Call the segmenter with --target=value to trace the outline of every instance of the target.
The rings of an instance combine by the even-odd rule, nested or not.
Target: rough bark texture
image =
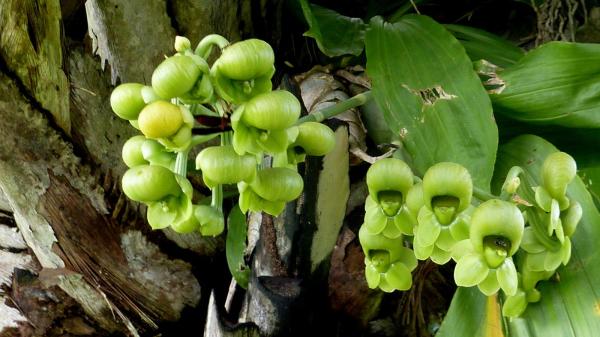
[[[51,113],[58,125],[66,132],[70,133],[68,82],[62,68],[63,62],[60,27],[61,23],[61,12],[59,0],[39,0],[35,1],[7,0],[0,5],[0,55],[12,73],[16,75],[31,96],[46,110]]]
[[[129,276],[141,268],[126,258],[121,247],[119,226],[109,217],[101,190],[91,175],[91,171],[74,155],[70,147],[49,125],[39,111],[24,99],[14,81],[3,75],[0,86],[0,129],[6,130],[0,155],[0,186],[6,195],[25,240],[40,262],[42,268],[65,270],[57,275],[57,284],[68,294],[79,302],[90,316],[96,317],[101,326],[109,331],[123,329],[121,324],[125,324],[132,333],[136,330],[130,321],[128,314],[152,326],[154,320],[177,319],[184,304],[196,304],[199,296],[198,282],[191,275],[189,265],[163,258],[163,263],[172,269],[157,277],[137,278]],[[130,254],[143,261],[144,268],[153,269],[159,261],[144,245],[129,245],[127,249],[142,248]],[[165,293],[163,283],[171,278],[172,285],[181,284],[185,291]],[[174,275],[172,270],[181,270],[180,275]],[[120,313],[120,319],[115,319],[114,312]]]

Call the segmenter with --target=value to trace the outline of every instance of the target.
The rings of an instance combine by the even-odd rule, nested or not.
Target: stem
[[[188,149],[186,149],[182,151],[177,153],[177,155],[175,163],[175,173],[183,177],[186,177],[187,173],[187,163],[189,150],[189,146]]]
[[[200,56],[205,59],[209,57],[212,50],[213,45],[217,45],[221,49],[225,48],[230,42],[222,36],[217,34],[211,34],[204,37],[199,43],[195,50],[195,54]]]
[[[305,116],[299,119],[296,123],[296,125],[311,121],[317,122],[321,122],[326,119],[342,113],[348,110],[362,105],[368,102],[372,97],[371,91],[366,91],[351,98],[320,110]]]
[[[224,117],[226,114],[226,107],[225,109],[223,100],[218,100],[213,106],[217,111],[220,117]]]
[[[208,141],[220,135],[220,133],[212,133],[214,134],[202,135],[193,135],[191,141],[189,148],[190,146],[190,148]]]
[[[212,189],[211,194],[212,197],[211,202],[211,206],[217,209],[222,212],[223,208],[222,209],[223,197],[223,186],[221,185],[217,185]],[[231,132],[225,132],[221,134],[221,145],[229,145],[231,142]]]
[[[492,194],[486,191],[475,186],[473,188],[473,196],[482,201],[485,201],[493,199],[498,199],[501,197]]]
[[[193,104],[190,109],[193,115],[195,116],[199,115],[216,116],[217,114],[215,111],[211,110],[203,105],[201,104]]]

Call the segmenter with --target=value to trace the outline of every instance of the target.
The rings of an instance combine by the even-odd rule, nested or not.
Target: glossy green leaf
[[[244,260],[244,253],[246,248],[247,232],[246,218],[237,205],[229,212],[227,223],[228,228],[226,240],[226,258],[229,269],[232,275],[238,284],[245,289],[247,288],[250,274],[250,270]]]
[[[495,296],[487,298],[479,291],[477,287],[469,288],[460,287],[456,292],[451,304],[448,312],[439,330],[435,336],[440,337],[504,337],[502,329],[502,322],[500,318],[500,309]]]
[[[443,161],[458,162],[467,168],[472,175],[475,185],[488,190],[492,174],[498,138],[489,99],[478,77],[472,69],[472,64],[463,47],[445,28],[428,17],[416,15],[406,15],[395,24],[387,23],[378,17],[372,19],[366,35],[367,71],[372,80],[373,96],[394,133],[400,136],[413,161],[417,174],[421,175],[433,164]]]
[[[600,45],[596,44],[571,43],[563,42],[550,42],[539,47],[530,52],[517,63],[503,70],[496,71],[495,85],[499,85],[490,96],[494,105],[494,111],[501,113],[510,118],[536,124],[550,124],[576,128],[600,128],[600,83],[597,79],[600,74]]]
[[[364,33],[366,26],[362,20],[358,18],[352,18],[344,16],[332,10],[315,5],[310,4],[307,0],[300,0],[300,4],[305,18],[309,26],[309,30],[303,35],[314,38],[320,50],[327,56],[332,57],[350,54],[355,55],[360,55],[364,47]]]
[[[523,50],[512,43],[498,36],[476,28],[458,25],[449,24],[444,27],[449,30],[458,40],[463,46],[473,62],[483,59],[496,65],[502,67],[507,67],[517,62],[525,54]]]
[[[568,265],[557,269],[561,282],[551,281],[541,282],[539,288],[542,294],[540,303],[531,303],[521,318],[510,321],[509,325],[512,336],[595,336],[600,329],[600,317],[598,311],[598,303],[600,303],[600,294],[597,281],[600,277],[600,252],[597,248],[597,243],[600,238],[600,215],[595,207],[591,197],[581,179],[577,178],[568,186],[567,195],[580,203],[583,209],[583,217],[572,239],[572,257]],[[524,185],[539,185],[539,178],[542,163],[548,154],[556,151],[555,147],[541,138],[529,135],[516,138],[500,148],[497,169],[497,175],[494,181],[496,186],[501,184],[502,177],[514,165],[521,165],[526,171],[523,177]]]

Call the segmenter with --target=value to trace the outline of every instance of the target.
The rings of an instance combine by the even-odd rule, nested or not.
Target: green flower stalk
[[[243,182],[238,183],[238,189],[240,194],[239,201],[240,208],[244,214],[249,210],[257,212],[263,211],[274,216],[279,215],[284,209],[286,203],[299,197],[303,189],[303,181],[301,176],[294,170],[287,168],[267,168],[257,172],[255,179],[250,183]]]
[[[274,63],[274,53],[271,47],[267,42],[257,39],[249,39],[232,44],[224,48],[220,57],[216,60],[211,69],[211,76],[215,87],[219,96],[228,102],[236,104],[240,104],[258,95],[265,93],[270,92],[272,88],[271,78],[275,72]]]
[[[242,155],[250,153],[258,156],[265,152],[270,153],[278,153],[286,151],[290,142],[290,138],[287,129],[294,125],[300,114],[301,107],[297,98],[292,94],[286,91],[281,90],[259,95],[253,98],[245,104],[240,106],[231,117],[231,121],[234,132],[232,143],[235,150],[238,154]]]
[[[194,124],[194,119],[191,113],[184,107],[175,105],[165,101],[156,101],[147,105],[140,113],[137,121],[141,132],[149,139],[155,139],[171,151],[181,151],[187,148],[191,142],[191,131]]]
[[[414,247],[417,258],[423,260],[429,258],[439,264],[444,264],[450,260],[452,248],[456,243],[469,237],[469,227],[470,215],[473,210],[471,203],[473,188],[471,177],[466,168],[457,163],[443,162],[434,165],[428,169],[423,179],[423,198],[424,206],[419,210],[417,218],[418,223],[415,235]]]
[[[370,234],[375,235],[382,233],[382,235],[392,238],[397,238],[404,234],[412,235],[416,220],[409,210],[406,202],[409,191],[413,185],[413,173],[406,163],[399,159],[393,158],[386,158],[377,161],[370,167],[367,173],[366,180],[369,191],[369,195],[366,200],[365,205],[365,218],[363,226]]]
[[[494,294],[501,288],[507,296],[514,296],[518,288],[518,276],[512,257],[518,250],[523,236],[524,226],[524,219],[518,208],[511,203],[501,200],[493,199],[485,202],[478,206],[472,215],[469,239],[461,241],[453,248],[453,257],[457,262],[454,274],[456,284],[460,286],[469,287],[477,285],[485,295],[490,296]]]
[[[369,288],[373,289],[378,288],[386,292],[392,292],[395,290],[408,290],[412,285],[412,277],[411,273],[417,266],[417,260],[411,250],[403,246],[403,241],[402,237],[392,238],[387,237],[381,234],[371,234],[363,224],[359,232],[359,238],[365,257],[365,275]]]

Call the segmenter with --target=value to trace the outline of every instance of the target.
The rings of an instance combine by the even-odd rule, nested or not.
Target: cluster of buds
[[[281,214],[286,203],[297,198],[303,191],[303,179],[297,171],[297,164],[304,161],[306,155],[322,156],[332,150],[335,144],[334,134],[329,127],[316,122],[298,123],[302,105],[293,94],[282,90],[272,90],[271,79],[275,71],[273,50],[267,42],[255,38],[231,44],[221,36],[209,35],[201,41],[196,49],[192,50],[190,40],[177,36],[175,43],[176,53],[159,64],[153,72],[151,85],[136,83],[124,83],[115,88],[111,96],[111,107],[118,116],[127,120],[143,134],[129,139],[123,147],[123,159],[129,168],[122,180],[123,191],[130,199],[147,204],[147,220],[154,229],[170,227],[178,232],[187,233],[197,231],[204,235],[217,235],[224,230],[224,216],[220,200],[215,196],[223,184],[238,184],[240,210],[264,211],[273,215]],[[221,146],[206,147],[196,157],[195,168],[201,172],[204,183],[213,193],[212,205],[194,204],[193,189],[187,177],[187,155],[193,145],[221,135]],[[205,136],[194,135],[194,129],[207,129],[195,117],[206,114],[231,123],[232,133],[223,128]],[[210,66],[208,61],[214,45],[220,48],[220,56]],[[273,167],[262,167],[265,154],[273,157]]]

